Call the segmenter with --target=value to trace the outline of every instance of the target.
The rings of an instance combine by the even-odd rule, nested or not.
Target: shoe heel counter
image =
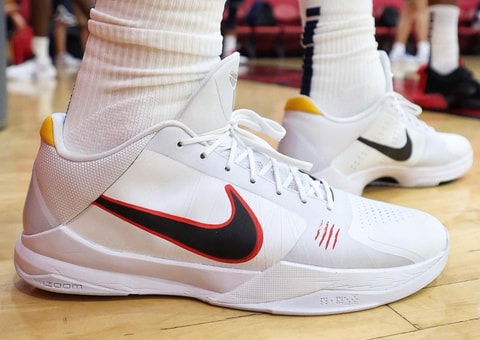
[[[59,224],[51,213],[39,188],[38,179],[34,169],[32,175],[23,210],[23,228],[24,234],[31,235],[51,229]]]
[[[301,112],[286,112],[283,123],[283,125],[287,132],[284,138],[280,142],[278,146],[278,151],[288,156],[312,163],[315,170],[318,166],[318,161],[317,159],[318,151],[307,137],[309,133],[306,129],[305,120],[299,115],[303,115],[305,119],[305,113]]]
[[[69,151],[64,144],[63,129],[66,115],[62,113],[54,113],[45,120],[40,130],[41,144],[33,168],[31,181],[24,208],[24,232],[31,234],[45,231],[61,225],[66,225],[86,209],[126,171],[137,158],[154,134],[147,134],[133,141],[124,147],[120,147],[109,152],[96,155],[83,155]]]
[[[301,95],[289,99],[285,105],[284,109],[286,112],[291,111],[295,111],[307,113],[309,114],[320,115],[322,114],[313,101],[309,98],[305,96]]]
[[[44,121],[40,130],[41,144],[32,170],[32,174],[29,187],[27,193],[23,211],[23,218],[24,234],[35,234],[39,232],[45,231],[58,225],[58,222],[48,208],[44,197],[40,188],[42,183],[45,183],[46,179],[39,178],[39,176],[42,172],[37,171],[40,162],[38,161],[44,156],[45,148],[54,146],[53,128],[53,124],[51,116],[49,116]]]
[[[312,171],[320,169],[328,165],[329,161],[321,157],[324,153],[322,151],[323,143],[316,143],[318,133],[322,130],[319,126],[319,119],[322,119],[323,113],[309,97],[301,95],[288,100],[285,106],[285,112],[283,121],[283,125],[287,132],[285,136],[280,142],[278,148],[280,152],[295,158],[310,162],[314,165]]]

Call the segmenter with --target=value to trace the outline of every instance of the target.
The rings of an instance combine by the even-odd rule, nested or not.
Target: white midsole
[[[119,253],[116,259],[108,258],[115,270],[110,270],[95,268],[96,263],[102,263],[102,259],[98,257],[103,250],[97,249],[97,261],[88,266],[75,264],[42,255],[31,250],[19,239],[15,249],[15,264],[18,274],[31,285],[46,290],[62,293],[89,295],[140,295],[151,294],[185,296],[199,299],[213,304],[234,308],[263,311],[285,314],[326,314],[359,310],[381,305],[408,296],[433,280],[445,266],[448,255],[448,248],[427,261],[403,267],[370,269],[333,269],[282,261],[263,271],[251,271],[146,257],[130,262],[128,253]],[[119,271],[122,266],[125,270]],[[114,264],[120,262],[121,266]]]

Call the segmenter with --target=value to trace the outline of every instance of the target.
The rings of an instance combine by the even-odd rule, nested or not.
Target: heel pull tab
[[[43,142],[53,147],[55,147],[54,135],[53,130],[53,122],[51,114],[50,116],[46,117],[42,124],[40,131],[40,135]]]
[[[300,111],[312,114],[316,114],[321,115],[322,113],[312,101],[308,97],[304,96],[297,96],[288,100],[285,106],[285,111]]]

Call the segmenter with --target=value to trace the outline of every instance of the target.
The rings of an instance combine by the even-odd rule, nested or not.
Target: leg
[[[354,2],[346,0],[335,1],[327,0],[320,1],[316,0],[311,1],[302,0],[300,4],[302,20],[305,30],[303,36],[304,53],[302,86],[301,93],[308,96],[321,104],[323,109],[333,115],[347,117],[366,108],[385,91],[385,78],[377,50],[377,45],[374,35],[374,20],[372,16],[372,0],[359,0]],[[321,15],[315,12],[321,10]]]
[[[420,66],[427,63],[429,54],[428,31],[428,5],[427,0],[410,0],[405,2],[405,6],[402,11],[398,25],[396,40],[389,55],[392,63],[392,71],[395,77],[401,79],[407,75],[416,73]],[[406,45],[412,29],[412,24],[415,24],[415,30],[417,41],[417,52],[415,56],[411,55],[406,52]]]
[[[427,127],[415,117],[422,111],[419,107],[409,102],[393,90],[392,76],[388,58],[383,51],[378,52],[374,37],[374,22],[372,16],[371,0],[355,1],[355,5],[350,1],[309,0],[300,0],[304,26],[303,40],[304,46],[303,80],[301,92],[302,96],[287,101],[284,124],[288,133],[279,146],[280,151],[297,158],[311,161],[314,165],[312,172],[317,178],[326,178],[333,185],[360,195],[365,186],[380,179],[382,183],[410,187],[434,185],[461,177],[468,171],[473,161],[471,144],[463,136],[439,133]],[[454,152],[449,145],[456,145]],[[433,150],[443,150],[440,154]]]
[[[80,29],[80,32],[83,49],[84,49],[87,41],[88,35],[88,31],[87,22],[89,18],[90,14],[90,10],[94,7],[94,0],[75,0],[74,5],[74,9]]]
[[[188,296],[219,306],[272,313],[308,315],[339,313],[369,308],[403,298],[424,287],[442,271],[448,256],[448,234],[440,222],[428,214],[362,198],[331,188],[326,182],[316,180],[298,169],[308,170],[308,164],[279,154],[266,142],[243,128],[247,127],[280,139],[285,132],[279,124],[244,109],[232,112],[239,62],[238,53],[220,61],[221,43],[220,24],[224,1],[212,0],[196,1],[98,0],[89,24],[90,36],[68,114],[55,114],[46,119],[41,129],[41,145],[34,167],[24,212],[24,231],[16,245],[15,265],[20,277],[38,288],[64,293],[99,295],[155,294]]]
[[[457,30],[458,26],[459,10],[455,1],[429,1],[430,7],[431,25],[430,29],[431,49],[430,64],[420,72],[421,78],[422,94],[414,101],[425,108],[476,117],[480,117],[480,83],[474,79],[472,73],[461,64],[460,66],[458,34]]]
[[[67,32],[68,28],[79,24],[73,12],[73,7],[71,2],[63,0],[55,4],[54,29],[53,34],[55,45],[55,63],[56,67],[61,68],[65,71],[70,72],[77,72],[80,65],[81,60],[74,57],[67,51]]]
[[[406,52],[406,46],[416,14],[416,1],[412,0],[406,1],[403,9],[400,14],[399,20],[397,26],[396,36],[395,41],[390,52],[390,57],[392,62],[396,59],[403,58]]]
[[[453,72],[459,65],[459,47],[457,27],[458,27],[459,10],[456,5],[456,1],[438,0],[434,1],[430,0],[431,23],[432,27],[430,32],[432,49],[430,64],[432,68],[444,75]]]
[[[8,67],[6,73],[8,79],[16,80],[35,79],[51,79],[56,77],[56,71],[49,55],[49,27],[52,7],[51,4],[51,0],[31,0],[31,9],[32,13],[31,18],[31,23],[33,31],[32,50],[36,59],[28,61],[20,65],[16,65]]]
[[[178,14],[186,6],[186,2],[161,1],[156,7],[155,2],[143,0],[130,5],[124,1],[115,1],[115,5],[111,5],[106,1],[99,1],[92,13],[92,21],[89,26],[90,36],[84,56],[85,66],[80,69],[70,104],[65,129],[66,141],[69,147],[82,152],[97,152],[110,149],[160,121],[173,118],[183,106],[205,76],[220,59],[222,40],[219,23],[222,17],[223,1],[202,1],[190,8],[199,12],[192,21],[190,11],[186,11],[184,16]],[[118,19],[114,21],[103,13],[113,14]],[[146,60],[140,64],[132,63],[132,60]],[[139,39],[146,40],[137,48]],[[108,45],[109,55],[103,52]],[[126,116],[130,117],[128,121],[122,118]],[[179,38],[184,44],[178,43]],[[99,135],[91,136],[92,132]]]
[[[415,30],[416,35],[417,39],[417,48],[416,55],[419,60],[421,64],[427,64],[430,53],[430,44],[428,40],[429,24],[428,4],[428,0],[417,0],[416,3]]]

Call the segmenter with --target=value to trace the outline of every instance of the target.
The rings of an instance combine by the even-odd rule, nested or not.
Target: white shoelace
[[[332,210],[334,202],[332,190],[326,181],[315,180],[299,170],[307,171],[311,169],[312,164],[289,157],[278,152],[268,143],[253,133],[246,130],[242,126],[257,132],[263,133],[276,141],[280,141],[285,136],[285,129],[275,121],[262,117],[253,111],[246,109],[241,109],[233,112],[229,124],[223,128],[179,142],[180,146],[200,143],[208,146],[199,157],[206,158],[215,151],[228,152],[228,158],[224,170],[229,171],[234,163],[240,164],[243,160],[247,160],[250,173],[250,182],[255,183],[258,176],[264,176],[271,171],[275,184],[276,194],[281,195],[284,188],[295,188],[302,202],[307,204],[307,198],[312,196],[323,198],[326,202],[327,209]],[[261,167],[258,171],[257,166]]]
[[[391,99],[391,103],[402,119],[410,125],[416,127],[425,131],[430,131],[434,129],[417,117],[423,112],[422,111],[421,107],[411,102],[404,97],[400,94],[396,92],[388,92],[384,98]]]

